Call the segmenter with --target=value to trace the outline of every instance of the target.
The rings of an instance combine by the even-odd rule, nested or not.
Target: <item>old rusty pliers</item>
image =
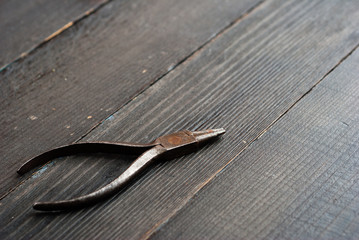
[[[224,129],[210,129],[203,131],[195,131],[193,132],[186,130],[181,131],[160,137],[148,144],[126,143],[92,142],[77,143],[64,146],[43,153],[29,160],[18,169],[18,174],[24,174],[34,167],[45,163],[54,158],[62,156],[66,156],[78,153],[101,152],[119,152],[123,151],[127,153],[143,153],[130,165],[131,166],[115,180],[94,192],[80,197],[68,200],[49,202],[38,202],[34,203],[33,208],[37,210],[48,211],[53,211],[72,210],[94,204],[113,195],[117,192],[125,185],[156,159],[160,157],[165,159],[174,158],[197,150],[201,144],[226,132]]]

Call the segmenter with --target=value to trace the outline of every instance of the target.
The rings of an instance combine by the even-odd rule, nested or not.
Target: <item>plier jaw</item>
[[[94,192],[74,199],[51,202],[38,202],[33,205],[34,209],[45,211],[66,211],[85,207],[96,203],[115,194],[126,184],[135,178],[135,177],[152,163],[159,158],[169,159],[184,155],[197,150],[203,144],[225,133],[224,128],[212,129],[201,131],[192,131],[185,130],[163,136],[148,144],[128,143],[93,142],[77,143],[59,147],[43,153],[29,160],[19,168],[18,173],[22,174],[28,171],[35,166],[43,164],[54,158],[78,153],[102,151],[103,152],[112,152],[115,150],[134,153],[138,153],[143,152],[130,166],[126,171],[122,173],[119,177],[110,183]]]
[[[185,130],[174,133],[160,137],[155,140],[155,143],[162,145],[167,151],[169,151],[177,148],[184,149],[193,145],[197,145],[199,146],[206,142],[215,138],[225,133],[225,131],[222,127],[221,129],[210,129],[202,131],[196,131],[192,132],[188,130]]]
[[[182,156],[188,154],[197,150],[204,144],[208,142],[225,133],[225,130],[222,128],[218,129],[210,129],[202,131],[194,131],[184,130],[170,134],[159,137],[154,142],[159,145],[163,147],[166,151],[162,154],[161,158],[168,160]]]

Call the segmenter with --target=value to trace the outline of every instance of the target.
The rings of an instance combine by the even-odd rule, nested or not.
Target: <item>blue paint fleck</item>
[[[173,70],[175,66],[174,65],[170,65],[172,66],[169,66],[167,70],[169,71],[167,72],[169,72]]]
[[[52,162],[50,163],[49,163],[45,165],[35,173],[32,175],[32,178],[37,178],[48,169],[49,166],[53,165],[53,162]]]
[[[106,120],[110,120],[110,121],[114,119],[114,116],[113,115],[109,116]]]

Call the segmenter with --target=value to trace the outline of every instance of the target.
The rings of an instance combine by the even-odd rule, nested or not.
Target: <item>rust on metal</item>
[[[71,155],[79,153],[104,152],[120,152],[137,154],[141,154],[129,167],[128,169],[112,182],[97,190],[91,193],[77,198],[66,200],[50,202],[38,202],[34,203],[33,208],[37,210],[46,211],[67,211],[82,208],[96,203],[113,195],[157,159],[162,158],[169,159],[184,155],[197,150],[202,144],[212,139],[225,133],[224,128],[212,129],[201,131],[192,131],[185,130],[159,137],[154,141],[148,144],[128,143],[94,142],[75,143],[50,150],[39,155],[29,160],[20,167],[17,172],[22,175],[35,167],[45,163],[54,158]]]

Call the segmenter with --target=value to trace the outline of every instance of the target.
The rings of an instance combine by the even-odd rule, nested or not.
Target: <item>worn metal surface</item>
[[[49,202],[37,202],[33,205],[33,209],[45,211],[63,211],[76,209],[91,205],[111,196],[120,190],[126,184],[132,180],[155,160],[161,157],[172,158],[195,151],[203,143],[225,133],[225,129],[210,129],[208,130],[190,132],[192,131],[185,130],[163,136],[148,144],[126,143],[93,142],[72,144],[54,149],[43,153],[29,160],[19,168],[18,173],[22,175],[34,167],[45,163],[53,158],[86,152],[94,152],[98,151],[107,152],[126,151],[131,153],[145,151],[132,164],[129,168],[116,179],[110,183],[94,192],[81,197],[68,200]]]

